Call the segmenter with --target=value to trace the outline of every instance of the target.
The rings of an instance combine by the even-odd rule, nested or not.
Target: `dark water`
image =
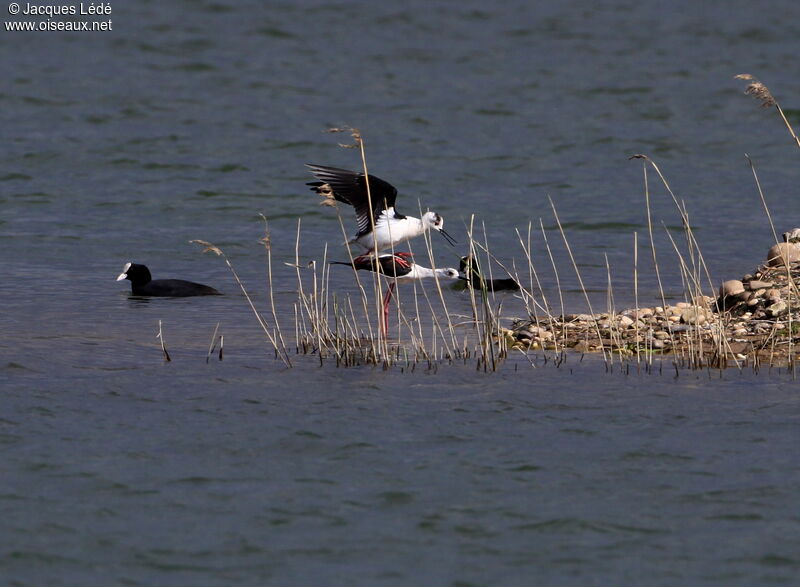
[[[795,581],[800,561],[797,383],[784,373],[609,374],[598,360],[572,357],[560,368],[515,357],[495,375],[476,374],[472,366],[444,365],[434,372],[321,367],[314,357],[299,357],[293,371],[274,359],[225,265],[186,241],[206,239],[224,248],[261,307],[266,303],[262,213],[270,218],[278,312],[291,317],[296,296],[293,262],[298,217],[302,216],[301,262],[344,254],[338,221],[305,187],[305,161],[357,168],[358,153],[336,146],[348,137],[322,133],[328,126],[350,124],[363,130],[370,170],[400,187],[405,212],[429,206],[445,216],[448,230],[462,243],[473,212],[503,263],[523,261],[513,227],[546,226],[572,308],[584,307],[547,199],[552,196],[589,290],[606,291],[606,255],[613,271],[617,304],[630,305],[633,232],[644,242],[646,227],[641,163],[627,160],[635,152],[652,156],[688,209],[714,280],[738,277],[761,262],[772,237],[744,153],[753,157],[779,232],[800,223],[796,150],[774,111],[760,109],[732,76],[745,71],[763,79],[792,117],[800,102],[796,64],[800,46],[800,11],[794,2],[540,3],[415,2],[389,6],[376,3],[273,2],[112,2],[113,33],[0,32],[0,238],[1,256],[0,575],[12,585],[449,584],[453,585],[766,583]],[[131,300],[115,278],[126,261],[146,263],[157,277],[185,277],[219,287],[229,295],[215,299]],[[651,173],[656,239],[668,295],[682,296],[679,268],[662,227],[680,225],[673,203]],[[204,362],[215,324],[225,336],[225,361]],[[655,278],[642,261],[640,298],[656,300]],[[554,280],[538,234],[534,252],[548,288]],[[163,365],[155,336],[160,319],[173,361]],[[467,296],[446,291],[452,312],[469,313]],[[434,238],[439,264],[454,264],[457,256]],[[344,271],[331,279],[337,292],[353,291]],[[503,314],[521,316],[522,303],[507,296]]]

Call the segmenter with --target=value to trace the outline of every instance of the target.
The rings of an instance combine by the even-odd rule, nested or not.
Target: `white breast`
[[[417,218],[409,217],[398,219],[387,215],[385,211],[376,222],[375,230],[375,234],[369,233],[353,241],[371,251],[377,242],[377,251],[385,250],[423,234],[425,231],[421,221]]]

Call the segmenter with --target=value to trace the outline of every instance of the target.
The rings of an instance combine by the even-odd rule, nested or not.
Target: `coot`
[[[219,291],[209,286],[179,279],[164,279],[152,280],[151,273],[145,265],[127,263],[124,267],[122,273],[117,277],[117,281],[127,279],[131,281],[133,295],[140,296],[181,297],[209,295],[223,295]]]

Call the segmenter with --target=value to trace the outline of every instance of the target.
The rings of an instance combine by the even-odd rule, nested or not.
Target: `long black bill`
[[[445,239],[450,245],[452,247],[454,247],[457,242],[456,240],[443,229],[439,229],[439,232]]]

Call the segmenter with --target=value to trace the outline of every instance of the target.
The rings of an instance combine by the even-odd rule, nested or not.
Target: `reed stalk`
[[[159,318],[158,325],[158,332],[156,336],[159,339],[160,345],[165,362],[170,362],[171,360],[170,356],[165,346],[162,328],[162,322]]]
[[[211,341],[206,358],[206,363],[209,364],[210,357],[214,350],[216,345],[216,337],[220,323],[218,321],[212,334]]]

